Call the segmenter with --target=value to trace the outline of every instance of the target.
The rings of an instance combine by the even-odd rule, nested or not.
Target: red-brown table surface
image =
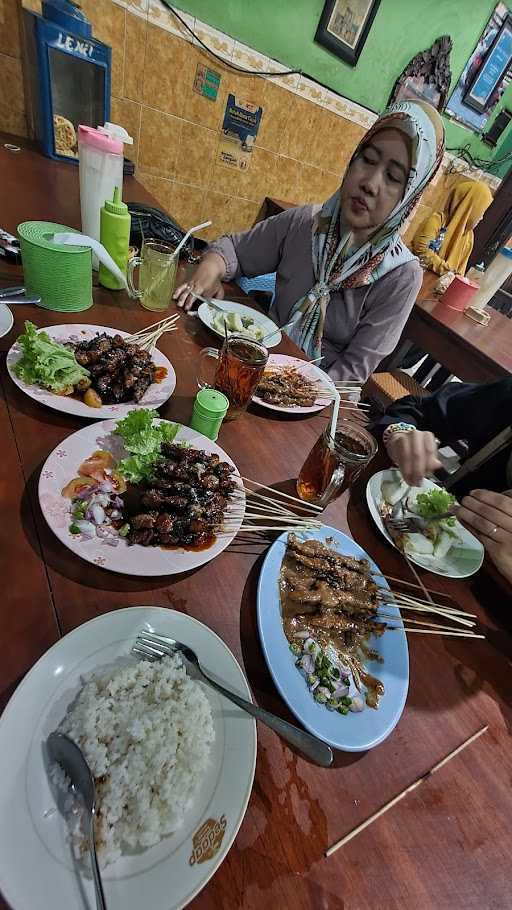
[[[410,635],[410,691],[403,717],[393,734],[377,749],[360,755],[337,753],[334,767],[325,771],[306,762],[263,726],[258,725],[258,755],[255,782],[246,816],[228,857],[203,892],[191,903],[195,910],[258,910],[264,904],[299,910],[383,908],[509,908],[512,898],[509,866],[512,808],[510,637],[490,610],[501,605],[482,573],[472,584],[423,575],[433,588],[451,593],[464,608],[478,613],[488,633],[487,642]],[[58,542],[46,525],[37,502],[37,478],[49,451],[85,423],[39,406],[12,384],[2,363],[2,378],[7,406],[0,413],[4,456],[2,464],[4,549],[2,613],[5,651],[0,666],[0,689],[9,695],[15,682],[59,635],[102,613],[130,605],[156,604],[183,611],[206,623],[221,636],[241,662],[257,702],[287,718],[291,716],[274,688],[260,648],[256,620],[256,585],[267,546],[259,543],[235,544],[209,564],[185,576],[151,579],[114,575],[79,560]],[[270,485],[292,480],[326,418],[290,419],[254,408],[236,422],[223,425],[218,442],[231,454],[243,474]],[[12,230],[25,218],[38,217],[78,226],[78,188],[76,168],[50,162],[28,149],[13,157],[0,148],[0,209],[2,226]],[[155,319],[123,295],[96,289],[94,307],[84,313],[63,316],[32,307],[15,308],[16,328],[0,342],[2,352],[8,349],[28,317],[40,326],[64,322],[85,322],[134,330]],[[164,417],[188,422],[191,413],[198,349],[214,340],[196,317],[181,316],[179,331],[162,339],[161,345],[177,372],[177,390],[162,412]],[[327,509],[325,521],[351,534],[389,575],[408,577],[404,561],[379,535],[368,516],[361,482],[348,500],[346,495]],[[330,859],[323,858],[325,849],[415,779],[486,722],[491,730],[468,750]],[[126,198],[152,199],[131,179],[126,182]],[[286,338],[278,350],[293,353],[294,347]]]
[[[427,271],[424,276],[422,287],[402,334],[401,339],[393,355],[386,362],[386,369],[396,368],[412,344],[418,345],[444,367],[464,381],[473,382],[490,382],[512,375],[512,319],[489,307],[490,321],[486,327],[467,317],[464,313],[450,308],[433,296],[433,289],[440,277]]]

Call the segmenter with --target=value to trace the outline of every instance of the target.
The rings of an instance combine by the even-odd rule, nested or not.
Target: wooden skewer
[[[385,813],[416,788],[424,781],[439,770],[459,753],[477,739],[489,729],[487,724],[478,731],[467,739],[459,746],[451,752],[413,783],[403,790],[380,809],[334,844],[325,852],[326,858],[330,856],[356,836]]]
[[[407,617],[406,622],[437,629],[443,629],[447,631],[461,632],[456,627],[446,626],[443,625]],[[398,621],[399,617],[379,612],[376,616],[377,621],[381,618]]]
[[[415,605],[423,605],[441,608],[446,612],[456,615],[459,615],[467,617],[476,618],[476,614],[474,614],[459,610],[430,600],[426,600],[408,595],[400,593],[391,592],[393,598]]]
[[[402,584],[408,587],[412,587],[423,591],[423,587],[416,583],[412,583],[400,578],[395,577],[388,575],[383,574],[378,572],[372,571],[372,575],[376,577],[380,577],[385,578],[388,582],[390,581]],[[451,600],[455,600],[452,596],[444,592],[440,592],[436,591],[426,588],[427,592],[436,596],[440,596],[445,597]]]
[[[474,627],[476,623],[453,614],[450,614],[438,609],[431,610],[426,607],[413,607],[402,604],[395,604],[391,601],[383,601],[382,603],[387,606],[398,605],[401,611],[406,610],[423,613],[424,614],[434,614],[452,622],[456,622],[463,626],[470,627]]]
[[[286,508],[283,504],[279,503],[278,501],[252,490],[245,488],[245,492],[247,496],[252,496],[260,500],[273,504],[276,509],[287,515],[294,514],[291,510]],[[301,500],[297,500],[296,507],[300,507],[307,511],[308,505]]]
[[[265,489],[275,494],[293,502],[305,508],[309,508],[322,512],[324,507],[315,504],[307,502],[275,489],[250,479],[246,477],[242,476],[242,480],[253,484],[259,488]]]
[[[382,603],[388,605],[395,605],[402,609],[408,609],[413,610],[416,612],[421,612],[435,614],[459,623],[461,625],[470,627],[475,625],[475,623],[465,618],[461,617],[457,614],[450,613],[439,608],[423,606],[413,606],[405,604],[400,601],[383,600]]]
[[[438,635],[446,635],[452,637],[459,637],[479,639],[485,639],[484,635],[475,633],[470,631],[455,631],[441,632],[437,630],[420,629],[398,626],[392,627],[388,625],[386,629],[391,630],[396,629],[398,630],[403,629],[403,631],[410,633],[414,633]]]
[[[242,526],[237,530],[247,532],[277,531],[281,532],[286,531],[295,531],[301,527],[306,529],[309,526],[285,525],[270,526],[252,525],[248,525],[246,526]]]

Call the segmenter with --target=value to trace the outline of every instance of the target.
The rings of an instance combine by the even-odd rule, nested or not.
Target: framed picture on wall
[[[350,65],[355,66],[366,40],[381,0],[326,0],[320,21],[315,36],[315,41],[321,44]]]
[[[451,118],[478,133],[482,133],[486,128],[488,120],[512,80],[512,68],[510,64],[503,73],[507,53],[508,33],[507,23],[510,18],[508,6],[502,2],[498,2],[495,7],[454,88],[446,106],[445,113]],[[486,66],[486,76],[480,82],[479,77]]]
[[[482,113],[486,112],[490,106],[494,106],[495,100],[494,96],[508,71],[512,62],[512,16],[507,15],[480,65],[474,73],[470,73],[463,102],[477,112]]]

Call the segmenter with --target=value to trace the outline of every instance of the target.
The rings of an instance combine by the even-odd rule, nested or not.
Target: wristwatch
[[[407,423],[403,422],[399,422],[394,424],[389,425],[385,430],[383,434],[382,441],[386,447],[390,440],[395,434],[402,433],[406,433],[411,432],[417,429],[414,425]]]

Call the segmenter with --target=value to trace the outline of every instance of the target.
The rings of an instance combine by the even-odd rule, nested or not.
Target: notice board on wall
[[[263,112],[262,108],[245,99],[241,99],[232,94],[228,94],[224,116],[219,151],[219,161],[226,166],[244,170],[249,167],[252,151],[259,128]]]

